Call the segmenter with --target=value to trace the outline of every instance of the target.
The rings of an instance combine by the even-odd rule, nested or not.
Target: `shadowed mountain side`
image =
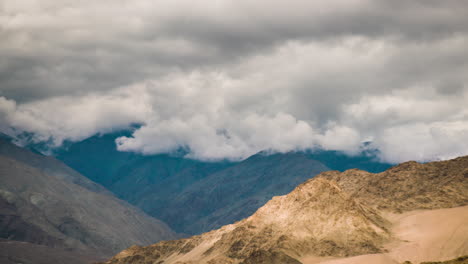
[[[28,242],[56,248],[70,248],[74,250],[91,250],[102,255],[108,255],[134,244],[142,245],[149,244],[165,239],[172,239],[177,237],[166,224],[145,214],[127,203],[116,198],[102,187],[92,182],[53,158],[46,157],[36,154],[5,141],[0,141],[0,197],[0,230],[1,238]],[[68,170],[73,173],[67,175]]]
[[[64,246],[64,240],[50,235],[39,227],[24,220],[21,215],[17,207],[0,196],[0,238],[4,238],[10,240],[21,241],[44,245],[53,247],[58,246]],[[2,191],[2,195],[9,196],[10,200],[13,200],[13,195]],[[41,212],[34,212],[38,214]]]
[[[11,159],[0,156],[0,194],[4,199],[16,207],[21,218],[39,227],[51,236],[62,239],[67,246],[81,248],[87,247],[106,250],[112,252],[133,244],[142,244],[154,242],[158,240],[174,238],[174,235],[164,223],[149,217],[121,201],[105,193],[94,193],[83,187],[44,173],[37,169]]]
[[[110,194],[106,189],[86,177],[84,177],[74,170],[53,157],[43,155],[38,153],[34,153],[29,150],[17,146],[8,140],[0,138],[0,156],[4,156],[40,170],[47,174],[81,186],[95,192],[102,192]]]
[[[25,242],[0,239],[0,263],[5,264],[48,264],[55,263],[60,264],[64,263],[69,264],[87,264],[102,260],[103,259],[102,255],[98,252],[90,250],[75,250],[64,248],[56,248]]]
[[[126,131],[108,134],[97,135],[76,143],[71,143],[68,147],[58,150],[57,157],[69,166],[94,181],[101,184],[121,197],[133,203],[137,203],[144,198],[140,197],[141,193],[150,192],[152,188],[162,185],[168,186],[171,184],[159,184],[171,178],[176,178],[180,180],[178,184],[171,182],[169,183],[182,187],[207,175],[230,165],[230,162],[218,162],[214,163],[198,161],[181,157],[176,154],[172,155],[164,154],[152,155],[146,156],[134,153],[117,151],[116,146],[115,139],[121,136],[130,136],[132,132]],[[136,194],[134,190],[139,190]],[[179,174],[185,174],[180,177]]]

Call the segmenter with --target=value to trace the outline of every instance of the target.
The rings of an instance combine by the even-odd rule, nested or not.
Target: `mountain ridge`
[[[115,139],[121,136],[129,136],[132,132],[126,131],[112,133],[94,136],[80,142],[66,144],[64,148],[57,151],[56,157],[91,179],[100,183],[121,198],[140,208],[149,214],[168,223],[177,232],[189,234],[199,234],[242,219],[252,214],[273,196],[286,194],[300,183],[320,172],[331,169],[343,169],[358,167],[380,172],[391,165],[379,163],[370,151],[354,157],[335,151],[314,151],[279,153],[260,152],[242,161],[203,162],[185,158],[182,153],[149,155],[145,156],[135,153],[121,152],[116,149]],[[283,163],[289,159],[289,166],[295,169],[288,170]],[[222,182],[230,182],[229,186],[225,186]],[[238,194],[236,190],[240,190],[242,195]]]

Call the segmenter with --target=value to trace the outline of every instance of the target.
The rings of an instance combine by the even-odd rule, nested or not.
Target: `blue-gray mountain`
[[[184,158],[183,153],[152,155],[146,156],[116,150],[115,139],[120,136],[131,134],[125,131],[116,133],[94,136],[78,143],[69,144],[56,153],[56,157],[92,180],[101,184],[113,192],[119,197],[141,208],[151,215],[166,222],[177,232],[192,234],[202,233],[239,220],[250,215],[274,196],[286,194],[299,184],[323,171],[332,169],[342,171],[352,168],[357,168],[373,172],[380,172],[390,167],[390,165],[375,161],[375,157],[370,153],[363,153],[359,156],[351,157],[336,151],[322,151],[274,154],[259,153],[239,162],[220,161],[216,162],[205,162]]]

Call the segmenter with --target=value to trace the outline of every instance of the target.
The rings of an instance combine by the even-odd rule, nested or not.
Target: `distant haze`
[[[0,4],[0,131],[10,135],[32,133],[34,142],[46,141],[54,148],[66,141],[80,141],[98,133],[106,133],[139,124],[131,136],[118,138],[116,143],[119,150],[150,154],[171,152],[183,148],[188,150],[188,157],[204,160],[242,159],[264,149],[283,152],[318,147],[357,154],[363,142],[371,142],[370,147],[379,149],[380,160],[391,162],[410,160],[426,161],[468,155],[468,2],[447,0],[385,1],[348,0],[312,1],[299,0],[285,1],[184,1],[133,1],[3,0]]]

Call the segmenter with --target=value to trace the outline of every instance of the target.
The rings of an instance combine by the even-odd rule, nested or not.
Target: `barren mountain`
[[[446,208],[460,206],[468,204],[468,156],[445,161],[433,162],[422,164],[413,161],[400,164],[391,168],[384,172],[376,174],[358,170],[349,170],[342,173],[335,171],[325,172],[320,176],[336,181],[343,190],[360,200],[381,210],[388,210],[394,212],[400,212],[418,209],[427,209]]]
[[[333,171],[324,173],[300,185],[287,195],[275,197],[251,216],[241,221],[201,235],[179,240],[162,242],[146,247],[135,246],[123,251],[107,262],[112,264],[131,263],[264,263],[372,263],[398,263],[407,260],[417,261],[446,260],[468,253],[467,237],[465,232],[468,228],[466,221],[468,198],[468,156],[448,161],[420,164],[413,162],[404,163],[379,174],[374,174],[356,170],[350,170],[343,173]],[[446,227],[440,227],[444,214],[451,219]],[[427,209],[423,211],[415,209]]]
[[[320,178],[300,185],[288,195],[275,197],[250,217],[235,224],[226,226],[221,229],[183,240],[164,242],[148,247],[133,247],[117,255],[110,263],[145,263],[145,261],[166,261],[163,263],[239,263],[243,261],[250,262],[259,256],[272,254],[282,258],[289,259],[293,263],[297,257],[307,254],[342,256],[381,252],[383,243],[389,238],[388,227],[388,222],[375,211],[356,201],[344,192],[333,182]]]
[[[21,148],[0,139],[0,235],[2,247],[10,248],[7,253],[9,258],[16,258],[10,255],[16,252],[24,257],[27,252],[58,253],[65,256],[67,251],[85,251],[95,255],[105,255],[112,254],[134,244],[145,245],[168,239],[175,238],[175,233],[164,223],[147,215],[130,205],[118,199],[102,187],[92,182],[53,158],[42,156]],[[40,250],[40,247],[31,246],[29,250],[20,250],[29,244],[48,246],[49,250]],[[14,243],[19,241],[28,243]],[[64,250],[52,250],[59,248]],[[21,262],[26,263],[24,258]]]

